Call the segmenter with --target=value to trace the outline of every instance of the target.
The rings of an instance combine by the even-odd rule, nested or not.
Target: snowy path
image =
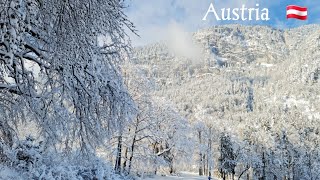
[[[206,180],[209,178],[205,176],[200,177],[202,176],[197,176],[196,174],[188,173],[183,173],[179,176],[166,176],[162,177],[148,178],[144,179],[147,180],[180,180],[178,179],[183,180]],[[218,179],[214,179],[212,180],[216,180]]]

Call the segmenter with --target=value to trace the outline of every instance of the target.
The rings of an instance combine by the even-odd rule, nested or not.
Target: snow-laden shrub
[[[46,150],[42,144],[37,142],[33,138],[29,137],[22,141],[21,141],[14,146],[10,152],[8,149],[2,151],[7,156],[7,160],[0,168],[0,177],[10,180],[11,179],[28,179],[51,180],[108,180],[131,179],[127,177],[123,177],[114,173],[112,166],[108,164],[104,161],[94,156],[86,157],[80,155],[76,152],[72,153],[59,153]]]
[[[22,176],[20,176],[19,172],[18,172],[14,169],[9,167],[0,165],[0,179],[3,180],[1,179],[6,180],[23,180]]]

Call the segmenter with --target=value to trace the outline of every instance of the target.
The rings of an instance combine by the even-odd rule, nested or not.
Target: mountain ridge
[[[271,98],[270,89],[279,87],[283,83],[294,83],[299,82],[303,84],[310,81],[319,72],[317,63],[320,59],[320,53],[316,50],[320,49],[320,25],[309,25],[286,30],[279,30],[271,27],[259,26],[223,25],[200,30],[192,34],[192,38],[196,45],[201,47],[202,56],[197,59],[193,59],[175,54],[166,43],[157,43],[135,49],[132,62],[138,67],[144,69],[145,74],[149,79],[153,87],[158,95],[167,97],[178,104],[183,104],[181,101],[188,102],[189,106],[197,106],[201,101],[205,101],[204,97],[200,98],[196,95],[203,93],[209,95],[208,87],[215,89],[223,84],[227,84],[223,91],[230,91],[229,86],[234,86],[236,81],[243,81],[239,84],[248,88],[252,86],[260,86],[257,91],[265,91],[263,96]],[[181,97],[178,101],[174,95],[176,91],[181,94],[184,90],[188,90],[193,93],[194,97],[190,96],[187,98]],[[246,91],[246,97],[242,101],[244,107],[248,106],[249,91]],[[295,92],[294,96],[298,96],[299,92]],[[257,81],[257,85],[251,84]],[[185,109],[181,105],[180,110]],[[278,87],[273,87],[275,83]],[[206,88],[198,86],[208,86]],[[195,111],[195,107],[190,111]],[[218,94],[211,93],[213,96]],[[203,82],[199,85],[197,82]],[[308,67],[304,68],[306,64]]]

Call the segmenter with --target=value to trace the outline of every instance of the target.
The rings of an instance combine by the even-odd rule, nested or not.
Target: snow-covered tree
[[[104,137],[115,129],[122,128],[121,125],[133,111],[133,104],[130,97],[124,88],[119,70],[119,64],[130,47],[126,33],[126,28],[134,31],[132,24],[123,12],[124,2],[115,0],[107,1],[90,0],[85,2],[81,1],[39,0],[9,0],[0,2],[0,24],[1,28],[0,35],[0,81],[1,115],[7,122],[1,123],[2,127],[11,126],[18,121],[29,119],[36,122],[47,142],[53,145],[59,141],[64,143],[65,148],[81,147],[84,151],[90,150],[103,142]],[[4,132],[6,135],[10,136],[14,133]],[[0,128],[9,132],[10,128]],[[22,117],[25,113],[29,117]]]

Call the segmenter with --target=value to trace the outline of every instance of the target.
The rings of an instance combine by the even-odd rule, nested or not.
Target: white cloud
[[[131,9],[127,13],[129,17],[137,27],[140,38],[138,37],[132,36],[132,38],[134,45],[145,45],[143,44],[154,42],[165,39],[166,34],[166,28],[173,22],[178,24],[182,27],[189,31],[193,31],[199,28],[203,27],[208,26],[209,22],[202,21],[202,18],[208,7],[210,0],[196,1],[198,0],[162,0],[158,1],[142,0],[135,0],[130,2]]]
[[[169,50],[170,50],[175,54],[179,56],[185,57],[196,62],[202,59],[201,47],[194,42],[190,33],[186,31],[178,24],[174,22],[167,27],[166,38],[165,40],[168,46]]]

